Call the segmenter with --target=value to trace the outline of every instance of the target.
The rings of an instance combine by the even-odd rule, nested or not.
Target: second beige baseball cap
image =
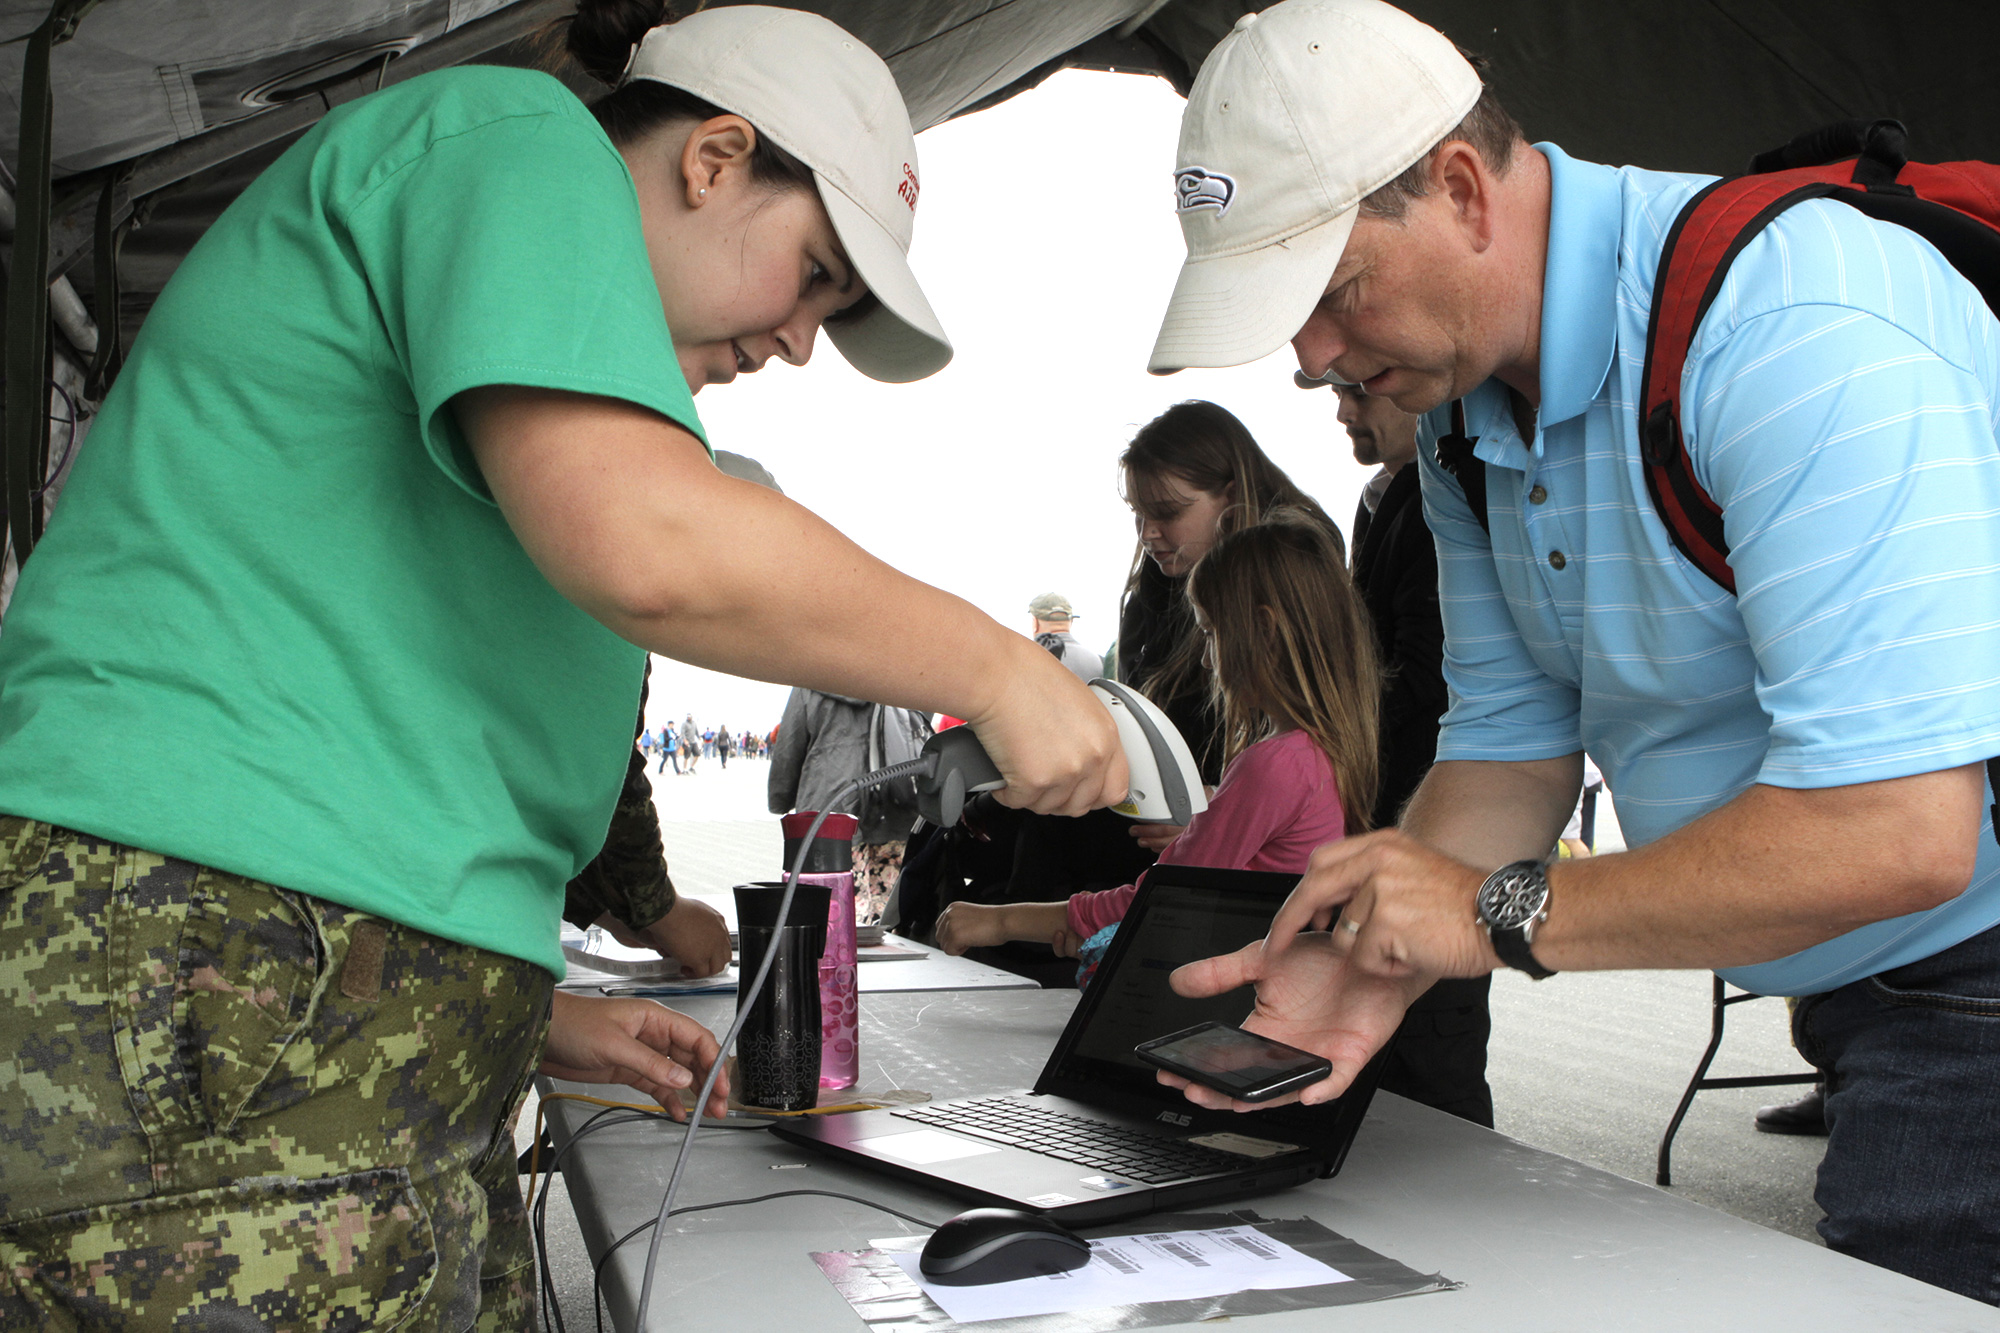
[[[1285,0],[1260,13],[1245,14],[1206,59],[1191,90],[1180,137],[1174,190],[1187,253],[1148,366],[1154,373],[1245,364],[1273,352],[1299,333],[1339,263],[1363,198],[1417,162],[1471,111],[1483,88],[1478,74],[1444,35],[1380,0]]]
[[[812,170],[834,231],[878,304],[861,317],[828,324],[826,334],[852,366],[875,380],[906,383],[935,373],[951,360],[952,347],[907,261],[919,191],[917,157],[907,107],[888,67],[869,47],[826,18],[792,9],[735,4],[700,11],[650,30],[635,51],[625,77],[670,84],[742,117]]]

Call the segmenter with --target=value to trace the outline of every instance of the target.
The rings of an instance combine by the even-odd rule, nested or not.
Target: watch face
[[[1519,928],[1539,915],[1545,906],[1548,895],[1548,881],[1540,866],[1535,863],[1523,863],[1504,868],[1491,877],[1481,889],[1477,905],[1481,917],[1488,925],[1497,929]]]

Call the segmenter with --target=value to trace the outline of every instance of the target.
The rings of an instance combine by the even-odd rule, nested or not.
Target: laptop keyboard
[[[1180,1140],[1167,1139],[1128,1128],[1055,1111],[1015,1098],[991,1097],[894,1110],[894,1116],[1011,1146],[1147,1184],[1164,1184],[1234,1170],[1245,1164],[1244,1158]]]

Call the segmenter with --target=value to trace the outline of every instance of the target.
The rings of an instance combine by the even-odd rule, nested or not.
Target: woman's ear
[[[732,114],[724,114],[694,126],[680,152],[680,167],[685,189],[685,202],[691,208],[701,208],[727,185],[749,180],[750,161],[757,142],[756,131],[747,120]]]

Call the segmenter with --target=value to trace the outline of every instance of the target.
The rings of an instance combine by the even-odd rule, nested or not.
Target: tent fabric
[[[1638,7],[1598,0],[1407,0],[1410,11],[1493,61],[1493,84],[1531,133],[1558,140],[1582,156],[1675,169],[1736,171],[1751,152],[1827,120],[1894,115],[1909,124],[1919,157],[2000,157],[2000,91],[1986,66],[2000,32],[2000,8],[1985,0],[1912,0],[1886,13],[1874,0],[1678,0]],[[156,4],[125,2],[99,5],[55,55],[57,176],[102,166],[193,137],[304,95],[322,81],[372,69],[437,37],[525,0],[187,0]],[[1032,84],[1065,62],[1162,73],[1181,88],[1238,15],[1262,0],[931,0],[797,0],[847,27],[889,59],[921,129]],[[0,158],[12,166],[20,77],[19,42],[0,55]],[[35,27],[48,0],[0,0],[0,31],[16,38]],[[1092,46],[1141,14],[1146,23],[1113,61]]]
[[[51,70],[56,88],[55,157],[58,178],[155,150],[297,99],[327,80],[383,68],[422,44],[508,6],[506,0],[177,0],[170,4],[115,3],[99,6],[55,53]],[[827,0],[799,5],[829,15],[888,58],[921,130],[1014,83],[1031,70],[1127,20],[1145,7],[1144,0]],[[12,146],[18,134],[20,60],[0,56],[0,156],[12,164]],[[25,34],[46,14],[48,0],[0,0],[0,33]]]
[[[1844,117],[1896,116],[1909,124],[1915,157],[2000,159],[2000,88],[1984,65],[2000,37],[2000,7],[1987,0],[1909,0],[1886,22],[1874,0],[1674,0],[1642,7],[1577,0],[1405,0],[1411,11],[1491,61],[1489,80],[1532,138],[1554,140],[1584,159],[1724,173],[1801,130]],[[520,14],[511,31],[563,9],[561,0],[181,0],[168,4],[121,1],[97,6],[54,55],[56,172],[82,192],[100,169],[228,140],[264,114],[305,124],[319,103],[337,103],[423,63],[402,58],[449,34],[456,40]],[[1208,52],[1242,12],[1268,0],[794,0],[839,22],[887,58],[921,128],[999,102],[1070,66],[1160,74],[1184,92]],[[144,205],[150,217],[126,246],[123,321],[129,334],[192,241],[299,129],[155,190]],[[18,43],[0,49],[0,161],[12,168],[21,72]],[[48,0],[0,0],[0,31],[18,37],[39,22]],[[90,257],[58,216],[58,262],[89,293]],[[528,64],[536,53],[519,40],[467,58]],[[87,227],[93,195],[68,212]]]

